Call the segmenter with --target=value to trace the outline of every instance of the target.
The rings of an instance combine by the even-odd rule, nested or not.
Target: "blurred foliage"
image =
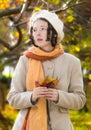
[[[12,77],[12,75],[3,75],[1,72],[0,75],[0,82],[4,84],[5,84],[9,83],[10,85],[10,81]]]
[[[0,0],[0,10],[1,10],[5,9],[10,8],[10,0]]]
[[[12,3],[12,0],[0,0],[0,10],[3,10],[11,8],[11,4],[13,8],[14,7],[17,7],[14,5],[19,5],[19,4],[24,2],[24,0],[14,0]]]
[[[0,121],[0,130],[11,130],[14,123],[15,119],[17,116],[18,111],[14,110],[13,108],[8,105],[6,105],[6,107],[2,112],[1,110]]]
[[[60,0],[48,0],[49,3],[58,4],[60,3]]]
[[[77,111],[72,111],[71,114],[71,119],[75,130],[90,130],[91,128],[91,123],[90,116],[91,118],[91,113],[86,112],[88,113],[83,112],[85,111],[81,112]]]

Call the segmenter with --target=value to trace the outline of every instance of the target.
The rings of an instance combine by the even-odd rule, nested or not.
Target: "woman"
[[[31,22],[30,33],[31,31],[30,37],[33,44],[34,45],[21,56],[15,70],[15,73],[11,83],[11,88],[7,98],[10,104],[17,109],[21,110],[14,125],[13,130],[74,130],[70,120],[69,111],[70,110],[77,110],[81,109],[84,105],[86,101],[85,94],[83,88],[83,82],[81,69],[80,60],[74,56],[70,54],[64,52],[61,45],[59,44],[62,40],[64,36],[63,29],[63,24],[62,22],[55,13],[52,13],[46,10],[43,10],[36,13],[32,16],[30,22]],[[55,88],[51,88],[46,85],[42,85],[42,88],[39,83],[44,80],[48,76],[51,78],[58,79],[58,83],[56,84]]]

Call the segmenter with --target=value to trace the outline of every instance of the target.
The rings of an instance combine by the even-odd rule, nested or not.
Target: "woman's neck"
[[[40,48],[39,46],[40,49],[46,52],[50,52],[54,50],[54,47],[46,48]]]

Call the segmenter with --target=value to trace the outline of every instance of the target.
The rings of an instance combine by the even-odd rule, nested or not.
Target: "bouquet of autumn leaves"
[[[58,78],[52,78],[48,76],[46,76],[44,80],[40,82],[39,81],[35,81],[35,83],[36,87],[42,86],[40,87],[46,86],[48,88],[55,88],[59,81]]]

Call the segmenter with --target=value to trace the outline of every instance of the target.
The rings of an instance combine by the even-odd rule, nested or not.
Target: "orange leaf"
[[[48,88],[55,88],[59,81],[58,78],[52,78],[48,76],[46,76],[44,80],[40,82],[38,81],[35,82],[36,87],[41,86],[46,86]]]

